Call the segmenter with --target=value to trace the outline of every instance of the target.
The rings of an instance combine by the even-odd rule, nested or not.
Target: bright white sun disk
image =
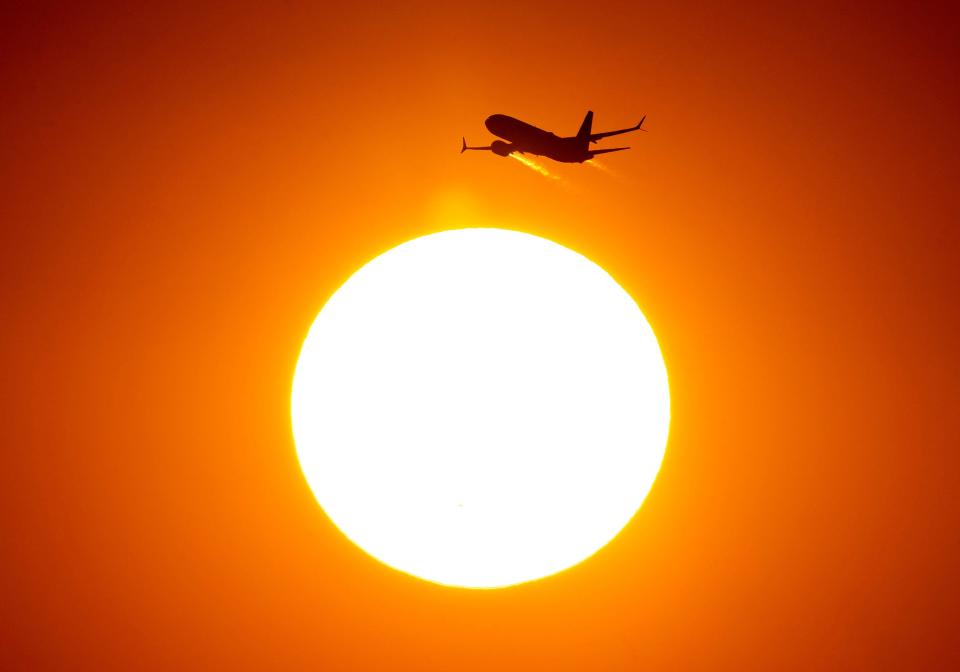
[[[500,587],[543,577],[579,563],[610,541],[638,510],[656,476],[665,451],[669,419],[669,394],[664,363],[654,333],[631,297],[600,267],[573,251],[539,237],[500,229],[463,229],[426,236],[398,246],[363,266],[333,295],[317,317],[303,345],[293,384],[292,420],[299,461],[318,502],[337,527],[358,546],[389,566],[437,583],[468,587]]]

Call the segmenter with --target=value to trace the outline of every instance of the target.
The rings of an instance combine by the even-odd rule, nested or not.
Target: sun
[[[615,537],[638,510],[657,475],[665,451],[669,422],[669,392],[665,366],[655,335],[634,300],[601,267],[572,250],[537,236],[492,227],[434,233],[402,244],[364,265],[327,301],[305,338],[294,376],[291,409],[294,436],[301,468],[320,506],[348,539],[384,564],[435,583],[472,588],[503,587],[548,576],[585,560]]]

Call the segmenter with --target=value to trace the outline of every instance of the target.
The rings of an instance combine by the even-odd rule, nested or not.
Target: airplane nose
[[[495,114],[488,117],[485,121],[485,125],[488,130],[489,131],[497,136],[497,129],[502,129],[502,122],[505,116],[501,114]]]

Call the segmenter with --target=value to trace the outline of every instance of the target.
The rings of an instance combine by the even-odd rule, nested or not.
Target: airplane
[[[487,147],[474,147],[468,146],[464,137],[460,154],[468,150],[488,150],[504,158],[514,152],[547,157],[559,162],[582,163],[600,154],[626,150],[630,147],[590,150],[589,145],[609,136],[640,130],[646,115],[634,127],[599,133],[591,133],[593,112],[588,110],[576,136],[568,137],[561,137],[509,116],[501,114],[494,114],[486,119],[485,125],[490,132],[504,140],[495,140]]]

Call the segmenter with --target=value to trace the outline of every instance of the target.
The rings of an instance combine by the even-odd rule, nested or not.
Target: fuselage
[[[580,163],[591,158],[587,140],[576,137],[561,137],[506,115],[496,114],[486,118],[485,125],[491,133],[511,143],[510,150],[546,157],[559,162]]]

